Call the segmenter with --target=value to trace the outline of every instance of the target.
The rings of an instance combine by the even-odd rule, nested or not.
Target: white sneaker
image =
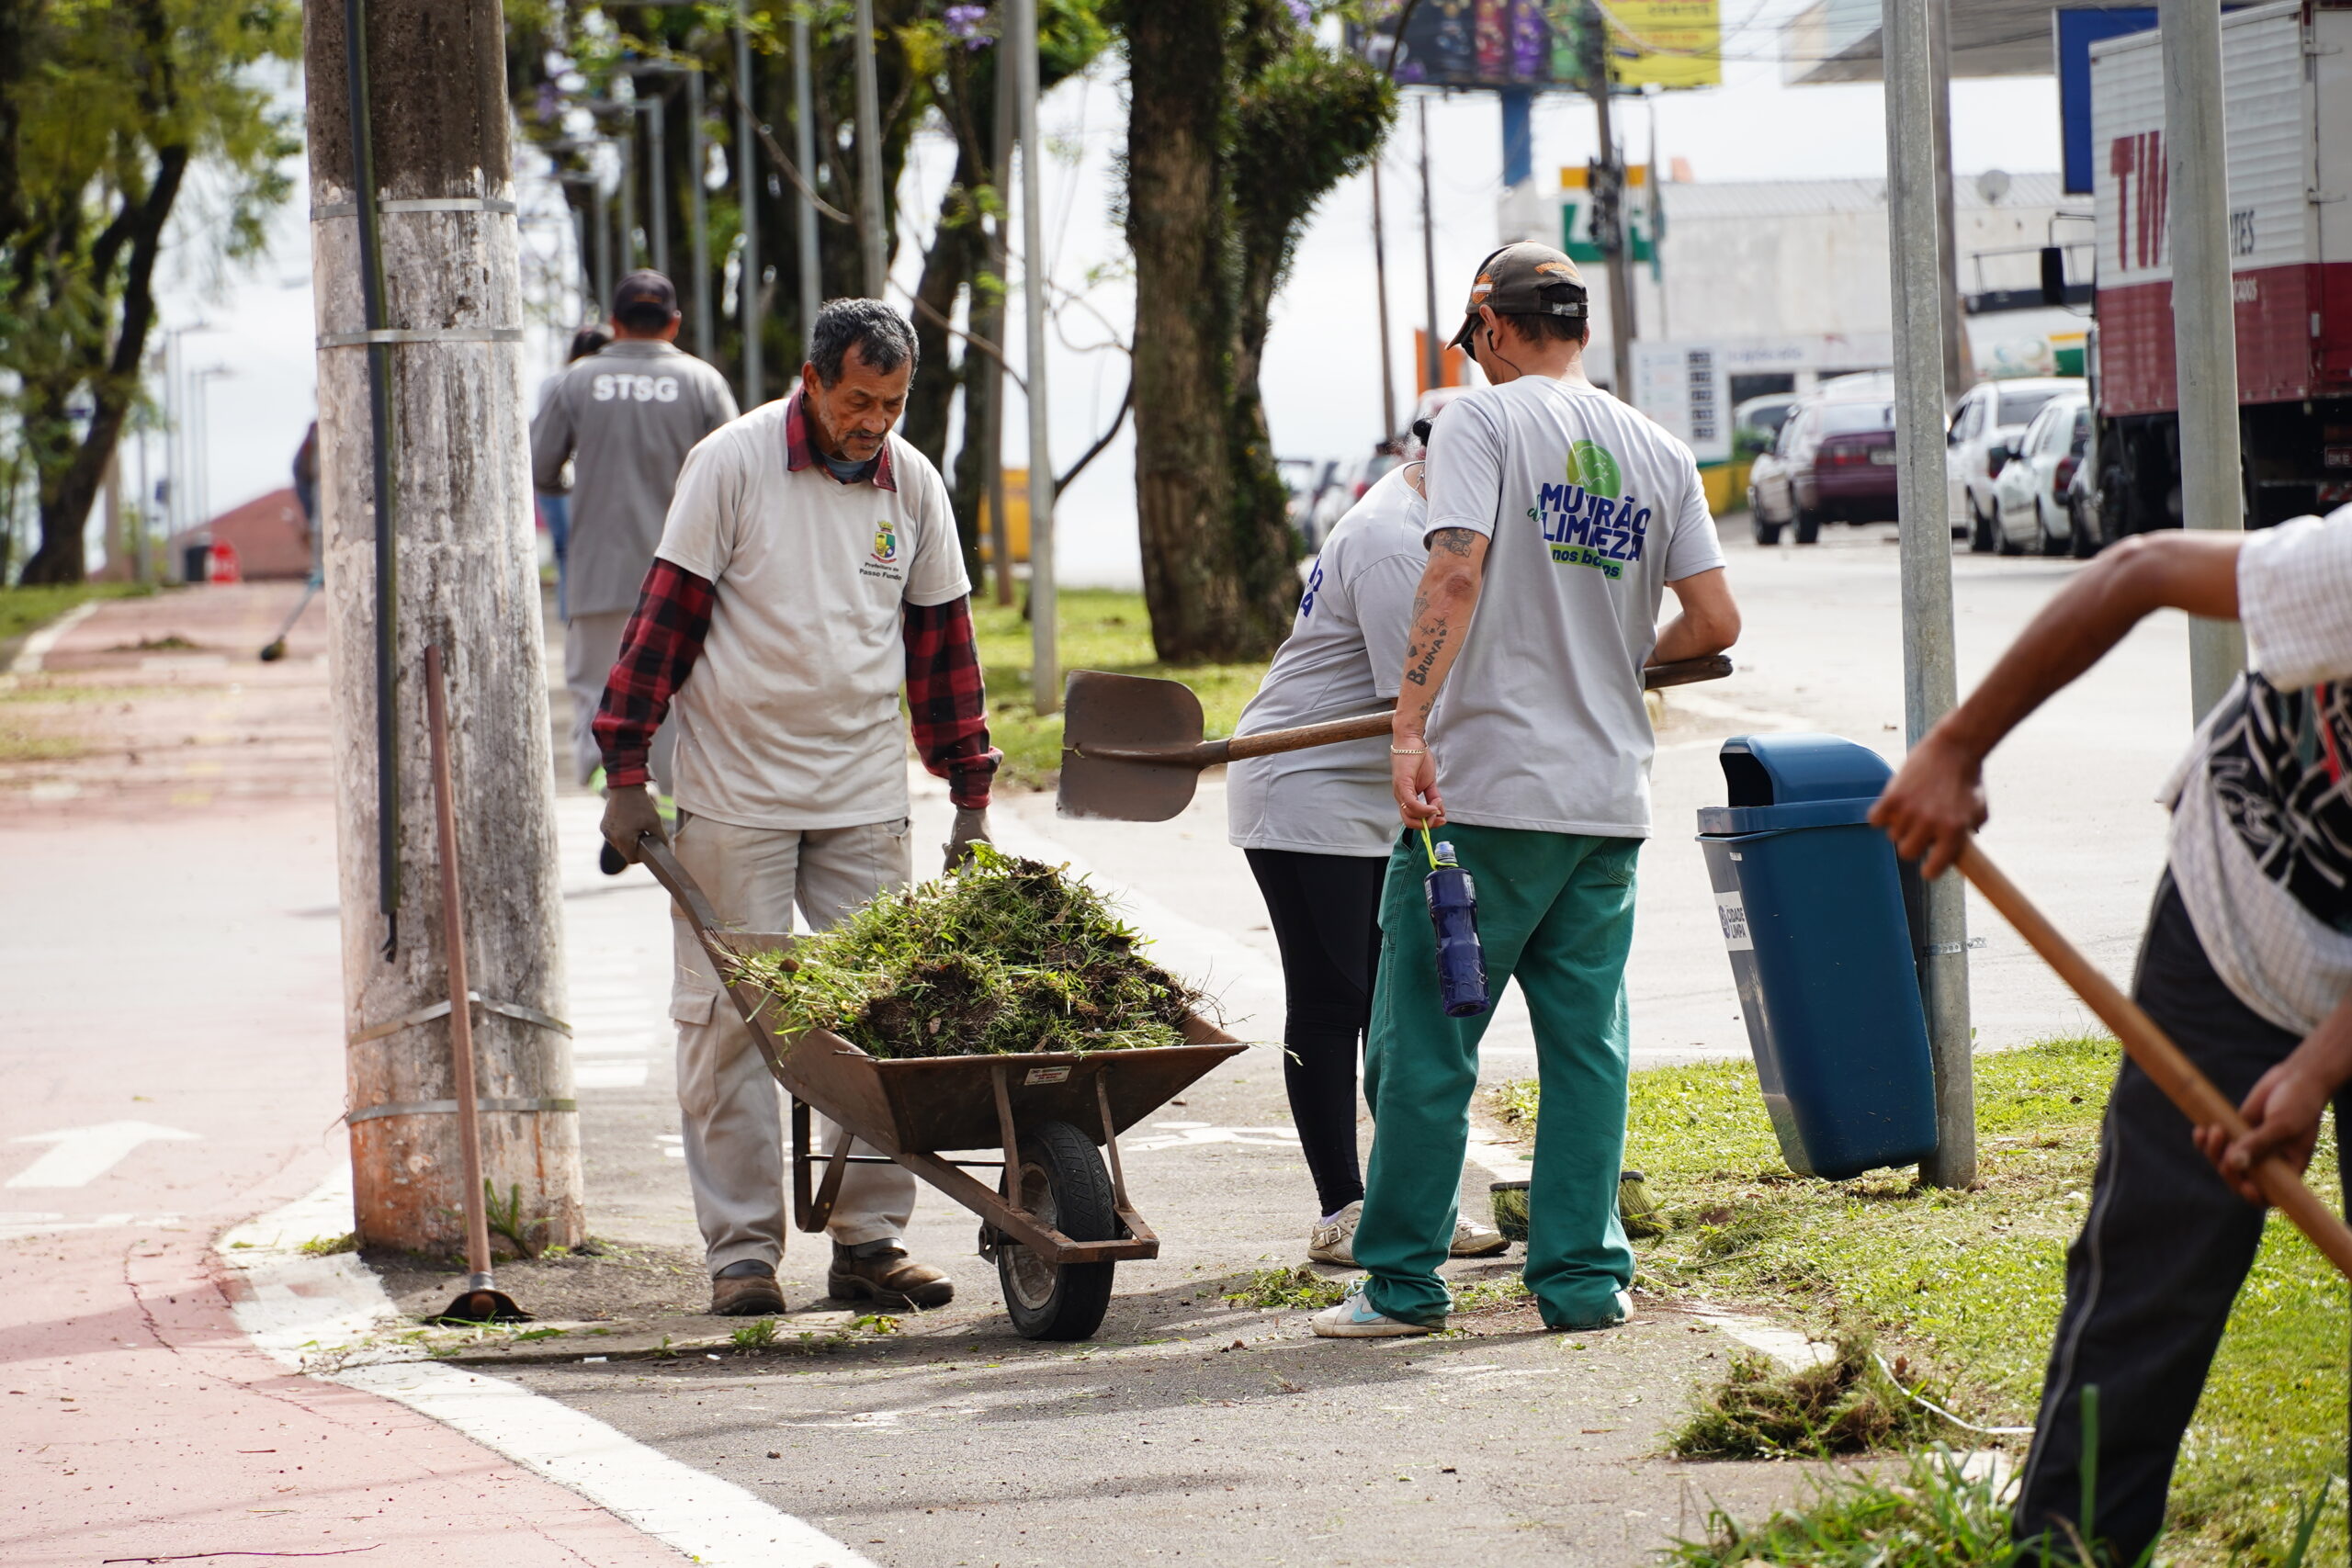
[[[1507,1250],[1510,1243],[1498,1229],[1464,1218],[1457,1222],[1449,1250],[1450,1257],[1460,1258],[1488,1257]]]
[[[1316,1314],[1311,1321],[1314,1335],[1325,1337],[1381,1337],[1423,1336],[1442,1332],[1447,1325],[1444,1318],[1430,1324],[1410,1323],[1385,1316],[1371,1308],[1363,1292],[1363,1280],[1352,1282],[1342,1303]]]
[[[1311,1261],[1350,1268],[1356,1267],[1352,1247],[1352,1238],[1360,1222],[1363,1205],[1360,1200],[1349,1204],[1328,1220],[1320,1220],[1311,1226],[1307,1256]]]

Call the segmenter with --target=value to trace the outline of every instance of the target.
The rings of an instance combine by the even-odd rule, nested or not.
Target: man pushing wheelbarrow
[[[1951,868],[1987,814],[1981,766],[1993,747],[2048,697],[2087,670],[2149,613],[2165,607],[2245,625],[2252,666],[2205,719],[2162,796],[2173,812],[2169,856],[2141,947],[2133,989],[2138,1004],[2227,1098],[2241,1100],[2246,1134],[2191,1123],[2136,1061],[2125,1062],[2108,1109],[2091,1205],[2068,1257],[2065,1299],[2013,1527],[2021,1542],[2082,1537],[2116,1563],[2136,1562],[2161,1529],[2171,1472],[2233,1301],[2259,1247],[2266,1216],[2216,1179],[2206,1160],[2258,1206],[2257,1167],[2276,1154],[2300,1171],[2312,1154],[2321,1113],[2352,1077],[2352,506],[2253,534],[2187,533],[2136,536],[2106,552],[2044,608],[1975,692],[1917,746],[1871,815],[1930,877]],[[2098,1389],[2098,1453],[2086,1462],[2082,1413],[2086,1388]],[[2087,1474],[2097,1475],[2095,1517],[2081,1518]]]

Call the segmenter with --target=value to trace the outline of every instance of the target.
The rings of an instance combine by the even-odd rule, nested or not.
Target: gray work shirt
[[[1411,606],[1425,567],[1424,504],[1401,467],[1384,475],[1333,528],[1313,569],[1293,627],[1236,727],[1240,736],[1374,713],[1397,694],[1410,634]],[[1400,829],[1385,737],[1233,761],[1227,778],[1229,840],[1245,848],[1360,857],[1385,856]]]
[[[1429,530],[1467,529],[1489,538],[1481,598],[1427,730],[1448,818],[1474,825],[1556,833],[1642,838],[1650,830],[1649,766],[1656,743],[1644,705],[1642,668],[1654,649],[1665,585],[1725,564],[1690,449],[1637,411],[1588,384],[1532,376],[1472,390],[1448,405],[1431,434],[1427,467]]]
[[[532,430],[533,482],[541,491],[563,491],[565,462],[571,459],[574,468],[567,562],[567,612],[573,616],[632,610],[662,536],[676,478],[689,451],[707,434],[737,416],[737,405],[720,372],[664,341],[627,338],[567,367],[548,380]]]

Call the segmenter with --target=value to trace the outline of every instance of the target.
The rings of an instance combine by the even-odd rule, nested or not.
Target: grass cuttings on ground
[[[2086,1212],[2101,1116],[2119,1058],[2109,1039],[2063,1039],[1974,1059],[1981,1181],[1970,1191],[1922,1190],[1907,1169],[1837,1183],[1794,1177],[1781,1161],[1749,1063],[1710,1063],[1634,1074],[1627,1164],[1644,1169],[1668,1234],[1637,1247],[1638,1270],[1654,1288],[1753,1307],[1818,1332],[1838,1324],[1866,1330],[1932,1370],[1954,1411],[1984,1426],[2031,1423],[2063,1292],[2064,1250]],[[2343,1280],[2285,1221],[2274,1217],[2226,1333],[2175,1476],[2165,1551],[2181,1563],[2283,1561],[2301,1506],[2330,1474],[2341,1475],[2346,1437],[2346,1300]],[[2335,1188],[2334,1134],[2324,1138],[2309,1179],[2323,1192]],[[1538,1100],[1530,1083],[1503,1094],[1505,1115],[1532,1116]],[[2340,1511],[2321,1525],[2321,1547],[2337,1562],[2346,1555]]]
[[[1174,667],[1158,661],[1141,594],[1101,590],[1063,591],[1057,598],[1060,666],[1064,671],[1083,669],[1182,680],[1200,696],[1204,710],[1205,739],[1230,736],[1240,711],[1264,677],[1264,662]],[[1032,686],[1032,629],[1019,604],[999,608],[985,583],[973,596],[976,633],[989,699],[991,740],[1004,754],[999,782],[1030,788],[1049,786],[1059,773],[1062,717],[1037,716]]]
[[[1848,1329],[1838,1334],[1828,1359],[1784,1371],[1767,1357],[1746,1355],[1736,1358],[1725,1381],[1699,1396],[1695,1412],[1666,1439],[1676,1456],[1690,1459],[1826,1458],[1893,1448],[1911,1448],[1948,1434],[1949,1425],[1911,1395],[1928,1393],[1902,1358],[1883,1367],[1869,1336]]]
[[[769,1019],[781,1034],[826,1028],[878,1058],[1056,1051],[1084,1052],[1179,1044],[1182,1024],[1203,1000],[1198,992],[1140,955],[1141,939],[1097,890],[1055,868],[980,845],[965,867],[938,880],[875,899],[829,931],[797,941],[789,954],[750,958],[741,971],[769,995]]]

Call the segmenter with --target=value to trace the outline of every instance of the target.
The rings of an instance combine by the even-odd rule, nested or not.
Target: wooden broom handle
[[[2120,1039],[2125,1050],[2194,1125],[2220,1124],[2236,1139],[2250,1131],[2243,1117],[2145,1011],[2077,951],[1971,839],[1957,862],[1960,870]],[[2265,1195],[2347,1277],[2352,1277],[2352,1232],[2283,1159],[2273,1155],[2255,1168],[2254,1178]]]

